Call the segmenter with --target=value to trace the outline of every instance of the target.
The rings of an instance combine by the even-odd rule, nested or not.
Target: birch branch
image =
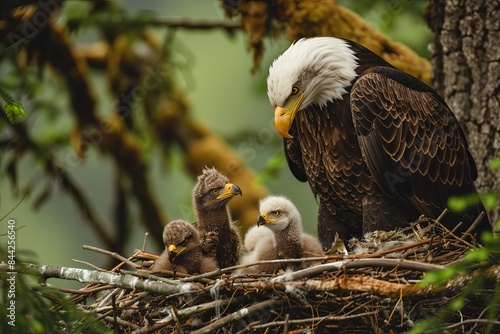
[[[200,291],[194,284],[188,283],[183,283],[174,285],[155,280],[145,279],[129,274],[120,274],[108,272],[102,272],[77,268],[63,267],[48,265],[23,264],[15,267],[18,273],[37,276],[41,276],[45,278],[54,278],[78,281],[82,283],[108,284],[118,288],[132,289],[167,295]],[[10,272],[9,265],[3,261],[0,265],[0,270]]]

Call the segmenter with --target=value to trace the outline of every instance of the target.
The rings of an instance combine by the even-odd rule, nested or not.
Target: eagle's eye
[[[294,95],[298,93],[300,88],[298,84],[295,84],[292,86],[291,95]]]
[[[188,241],[188,238],[186,238],[181,242],[178,244],[181,246],[186,246]]]
[[[272,215],[276,217],[279,217],[281,213],[279,210],[277,210],[270,213],[272,214]]]
[[[211,194],[213,195],[217,195],[219,193],[219,189],[217,188],[215,188],[211,190]]]

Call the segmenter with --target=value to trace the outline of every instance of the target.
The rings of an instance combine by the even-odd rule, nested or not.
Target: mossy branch
[[[332,36],[349,39],[358,42],[374,52],[396,67],[420,79],[430,85],[431,80],[431,66],[429,61],[419,56],[413,51],[401,43],[392,42],[389,38],[369,25],[365,20],[355,13],[331,0],[302,1],[282,0],[264,1],[238,1],[237,11],[241,13],[241,21],[249,39],[248,43],[254,54],[254,71],[259,68],[264,47],[262,41],[272,33],[271,27],[278,27],[285,31],[288,40],[293,41],[303,37],[324,36]],[[234,10],[234,6],[224,7]],[[235,13],[228,11],[230,15]],[[229,2],[222,0],[223,3]]]

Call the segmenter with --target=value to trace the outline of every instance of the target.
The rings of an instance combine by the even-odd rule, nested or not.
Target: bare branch
[[[79,281],[82,283],[92,283],[107,284],[126,289],[134,289],[166,295],[170,295],[178,293],[194,292],[199,289],[193,284],[189,283],[185,283],[174,285],[148,279],[144,279],[128,274],[120,274],[87,270],[85,269],[44,265],[24,264],[16,267],[18,273],[33,275],[38,275],[47,278],[55,278]],[[8,272],[10,267],[7,264],[2,262],[0,265],[0,270]]]
[[[396,268],[425,272],[431,270],[444,268],[443,266],[439,265],[418,262],[409,260],[397,259],[374,258],[372,259],[356,259],[337,262],[327,263],[284,274],[273,279],[275,281],[295,280],[316,275],[320,275],[325,272],[335,272],[344,269],[364,268],[367,267],[375,268],[380,267],[393,269]]]
[[[136,268],[141,267],[128,259],[115,252],[105,250],[97,247],[85,245],[83,245],[82,248],[88,250],[108,255],[123,262],[127,264],[133,268]]]

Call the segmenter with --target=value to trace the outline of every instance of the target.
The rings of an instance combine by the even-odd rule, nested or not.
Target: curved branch
[[[327,263],[284,274],[273,279],[273,281],[280,282],[291,280],[296,280],[317,275],[320,275],[325,272],[334,272],[346,269],[367,268],[365,267],[377,268],[377,267],[393,269],[397,268],[400,269],[404,269],[421,272],[425,272],[436,269],[443,269],[444,266],[407,260],[399,259],[371,258],[373,259],[356,259],[337,262]]]

